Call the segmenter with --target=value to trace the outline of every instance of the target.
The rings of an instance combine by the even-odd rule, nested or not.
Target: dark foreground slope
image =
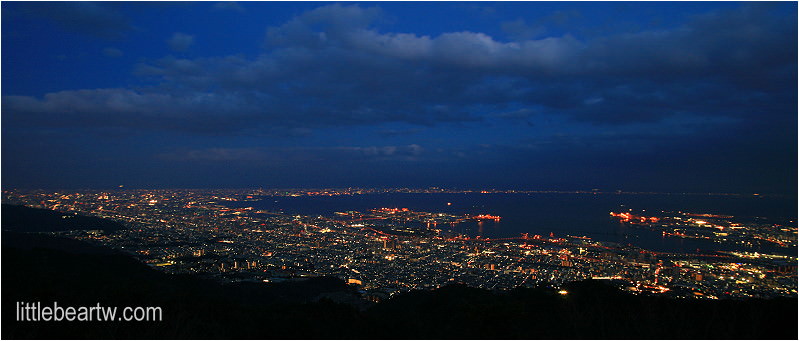
[[[594,281],[570,284],[566,297],[545,289],[520,289],[501,294],[454,284],[434,291],[402,294],[365,310],[319,298],[324,293],[352,295],[352,289],[337,279],[322,278],[301,282],[275,284],[223,285],[189,276],[170,276],[154,270],[123,254],[76,241],[37,235],[2,232],[2,339],[61,338],[212,339],[216,338],[297,339],[578,339],[586,338],[657,339],[797,339],[797,299],[733,301],[688,301],[629,295]],[[17,322],[14,305],[18,301],[79,306],[158,306],[163,308],[163,322]]]
[[[394,321],[384,325],[383,335],[391,335],[396,338],[553,339],[797,339],[797,299],[737,301],[690,301],[630,295],[596,281],[589,280],[568,285],[569,294],[565,296],[539,289],[517,289],[505,294],[493,294],[487,291],[463,286],[450,286],[431,292],[414,292],[393,299],[370,310],[370,317],[375,321]]]
[[[69,240],[54,240],[50,237],[2,233],[2,339],[76,338],[107,339],[127,338],[144,339],[198,338],[202,339],[237,338],[297,338],[356,337],[353,333],[362,329],[357,309],[352,306],[314,299],[323,293],[336,292],[345,294],[353,290],[340,281],[332,278],[320,278],[303,282],[274,285],[221,285],[215,282],[188,276],[170,276],[154,270],[130,257]],[[57,302],[59,306],[94,306],[99,303],[106,307],[149,306],[162,307],[164,320],[157,322],[16,322],[16,301],[48,303]]]

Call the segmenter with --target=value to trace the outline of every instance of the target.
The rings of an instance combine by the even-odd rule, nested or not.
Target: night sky
[[[577,190],[586,189],[680,192],[797,193],[797,3],[691,2],[556,2],[270,3],[248,2],[154,3],[2,2],[2,187],[7,188],[133,188],[350,187],[438,187]]]

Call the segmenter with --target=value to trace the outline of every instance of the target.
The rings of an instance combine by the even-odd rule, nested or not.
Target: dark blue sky
[[[2,184],[3,188],[170,187],[262,187],[433,186],[654,191],[797,193],[797,4],[728,2],[391,2],[338,3],[326,2],[155,3],[2,2]]]

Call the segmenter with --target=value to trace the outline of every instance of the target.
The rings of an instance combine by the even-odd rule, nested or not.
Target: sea
[[[238,202],[235,207],[251,206],[255,209],[290,214],[334,216],[334,212],[347,211],[367,211],[374,208],[407,208],[414,211],[477,215],[482,214],[498,215],[503,218],[499,221],[471,222],[458,224],[452,230],[466,235],[493,238],[517,237],[522,234],[563,237],[568,236],[585,236],[594,240],[636,246],[652,251],[665,252],[742,251],[796,255],[797,249],[761,246],[751,248],[738,245],[719,244],[711,241],[665,237],[659,232],[622,224],[610,216],[609,212],[630,211],[637,214],[652,215],[676,211],[736,216],[734,221],[749,222],[767,222],[796,227],[797,215],[797,197],[779,196],[674,194],[580,193],[393,193],[327,196],[302,196],[296,197],[266,196],[254,201]]]

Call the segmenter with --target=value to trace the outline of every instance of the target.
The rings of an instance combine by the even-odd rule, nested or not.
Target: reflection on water
[[[650,212],[673,211],[682,211],[740,216],[756,216],[795,220],[796,198],[735,196],[662,195],[570,194],[403,194],[396,193],[330,197],[273,197],[254,202],[238,202],[242,206],[253,206],[258,209],[281,211],[291,214],[320,215],[332,216],[333,212],[350,210],[365,211],[380,207],[407,208],[414,211],[472,215],[489,214],[502,216],[501,222],[490,220],[477,222],[468,221],[449,226],[431,226],[440,229],[449,229],[456,233],[493,238],[517,237],[524,233],[547,236],[552,233],[557,236],[586,236],[596,240],[635,245],[656,251],[693,252],[697,250],[725,250],[736,249],[704,240],[691,240],[664,237],[660,232],[626,226],[608,216],[609,212],[624,209],[646,210]],[[748,250],[764,252],[776,251],[766,248]],[[795,250],[777,249],[783,253],[795,254]]]

